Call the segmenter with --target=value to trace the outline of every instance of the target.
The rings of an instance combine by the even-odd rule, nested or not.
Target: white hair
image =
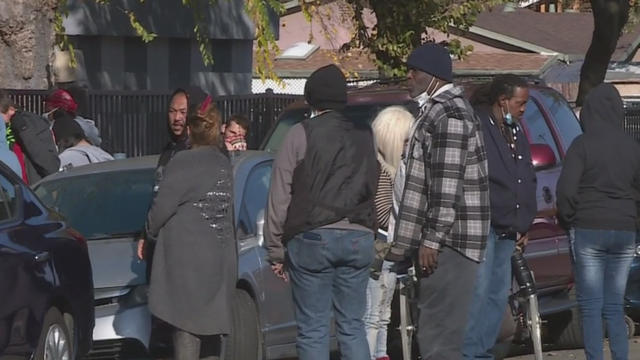
[[[400,162],[405,143],[408,138],[410,129],[415,119],[403,106],[391,106],[384,109],[377,115],[372,124],[376,145],[379,160],[383,168],[388,171],[394,179],[396,171]]]

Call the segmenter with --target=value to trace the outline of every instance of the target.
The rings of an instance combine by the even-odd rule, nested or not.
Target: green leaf
[[[147,31],[141,23],[137,19],[133,11],[126,10],[125,12],[129,19],[131,25],[134,30],[138,36],[140,36],[143,41],[147,43],[153,40],[157,35],[157,34]]]

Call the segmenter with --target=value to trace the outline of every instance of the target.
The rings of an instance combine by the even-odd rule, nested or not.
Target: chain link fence
[[[263,82],[261,79],[252,79],[252,93],[263,93],[272,90],[274,93],[296,95],[303,95],[307,78],[281,78],[282,83],[278,83],[272,80],[267,80]],[[378,79],[357,79],[347,81],[348,86],[353,87],[359,87],[372,84],[378,81]]]

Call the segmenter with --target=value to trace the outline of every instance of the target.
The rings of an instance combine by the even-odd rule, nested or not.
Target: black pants
[[[222,335],[197,335],[175,328],[173,335],[174,359],[177,360],[194,360],[199,359],[216,360],[221,358],[222,350]]]
[[[417,338],[422,359],[427,360],[458,360],[462,358],[462,346],[468,319],[470,306],[473,296],[477,270],[479,264],[448,247],[443,247],[438,257],[438,266],[434,273],[420,279],[418,305],[419,313]]]

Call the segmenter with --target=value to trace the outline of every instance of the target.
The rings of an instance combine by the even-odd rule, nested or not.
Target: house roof
[[[511,53],[498,53],[494,54],[486,53],[473,53],[463,60],[453,62],[455,75],[471,75],[507,73],[525,75],[541,75],[550,65],[556,62],[556,56],[530,53],[520,53],[515,52]]]
[[[495,8],[494,10],[481,13],[474,24],[469,30],[469,35],[477,39],[482,39],[486,41],[502,43],[508,46],[544,54],[560,54],[570,58],[583,58],[590,44],[593,30],[593,17],[591,13],[564,12],[560,13],[541,13],[526,9],[516,9],[512,11],[503,11],[503,8]],[[640,41],[640,26],[635,26],[620,38],[615,52],[611,61],[625,61],[633,56]]]
[[[473,53],[463,60],[454,60],[453,65],[455,74],[459,76],[488,75],[502,73],[511,73],[523,75],[540,75],[556,61],[556,56],[530,53],[509,52],[496,54],[484,53]],[[352,77],[369,78],[378,78],[377,66],[366,51],[351,51],[348,57],[335,51],[320,48],[305,60],[274,59],[275,72],[281,77],[306,77],[318,68],[330,64],[337,64]]]
[[[331,64],[336,64],[345,71],[353,76],[364,77],[377,77],[377,72],[375,64],[367,52],[361,51],[352,51],[347,54],[340,54],[338,51],[325,49],[318,49],[305,59],[283,59],[275,58],[273,61],[276,73],[281,77],[307,77],[315,70],[323,66]],[[254,74],[256,66],[254,55]]]

